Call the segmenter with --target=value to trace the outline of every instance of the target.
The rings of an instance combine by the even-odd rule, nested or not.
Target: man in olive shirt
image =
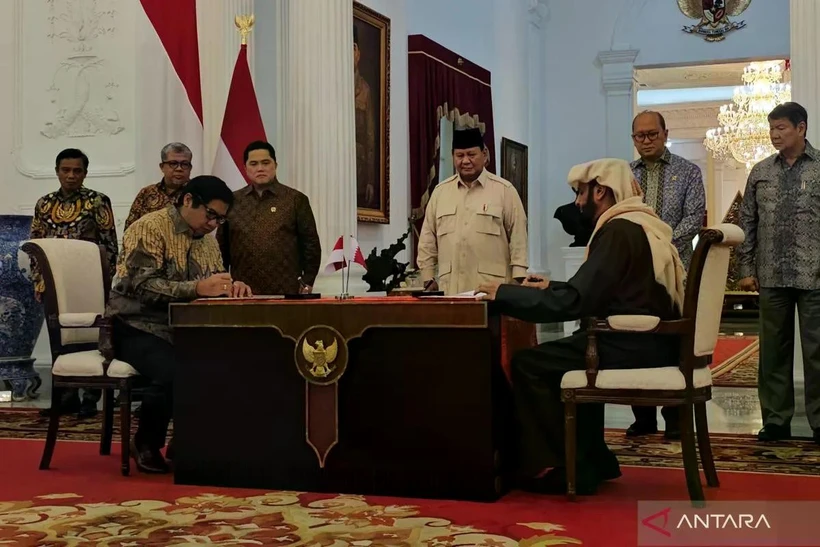
[[[277,164],[274,148],[267,142],[255,141],[244,150],[246,172],[251,184],[247,187],[234,192],[234,204],[228,216],[228,221],[219,228],[217,235],[224,263],[234,277],[242,279],[258,295],[310,293],[321,264],[321,246],[308,196],[279,182],[276,177]]]
[[[510,182],[489,172],[485,168],[487,161],[486,147],[479,129],[469,129],[453,132],[453,156],[457,174],[440,183],[433,192],[427,207],[418,245],[418,265],[421,270],[423,281],[428,288],[438,287],[448,295],[469,291],[484,282],[521,280],[525,279],[528,264],[527,219],[521,199]]]

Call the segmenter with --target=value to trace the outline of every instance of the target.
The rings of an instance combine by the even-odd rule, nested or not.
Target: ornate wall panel
[[[32,179],[54,178],[54,157],[59,150],[69,147],[82,148],[91,158],[89,177],[121,177],[134,171],[134,39],[133,10],[139,8],[138,2],[123,0],[15,0],[15,59],[14,82],[17,107],[14,122],[14,141],[15,164],[19,172]]]

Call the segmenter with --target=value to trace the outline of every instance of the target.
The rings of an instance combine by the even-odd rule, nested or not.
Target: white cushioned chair
[[[62,392],[66,388],[104,389],[103,408],[103,427],[100,446],[100,454],[109,456],[113,432],[114,389],[120,390],[122,450],[121,472],[128,476],[130,469],[130,412],[132,384],[137,372],[127,363],[114,359],[110,320],[104,316],[110,288],[109,266],[104,248],[88,241],[50,238],[28,240],[21,249],[34,258],[43,277],[45,287],[43,302],[52,356],[52,381],[51,414],[46,442],[40,465],[41,470],[49,468],[57,437],[60,416],[58,410]]]
[[[682,319],[673,321],[661,321],[658,317],[642,316],[614,316],[604,319],[590,318],[586,321],[588,337],[585,371],[570,371],[563,376],[561,385],[565,411],[567,491],[571,500],[575,498],[576,460],[576,404],[601,403],[656,406],[680,406],[683,463],[690,499],[699,504],[704,501],[695,442],[695,422],[697,426],[697,443],[707,484],[713,487],[719,486],[709,438],[706,409],[706,402],[711,399],[712,376],[706,360],[714,351],[718,338],[731,249],[743,242],[745,235],[737,225],[722,224],[702,230],[689,268]],[[610,336],[620,333],[660,333],[677,335],[681,346],[679,366],[652,368],[638,364],[639,368],[598,370],[599,362],[597,338],[602,332]]]

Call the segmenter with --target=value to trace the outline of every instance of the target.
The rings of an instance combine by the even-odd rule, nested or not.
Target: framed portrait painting
[[[389,223],[389,160],[390,72],[390,19],[358,3],[353,4],[355,119],[357,219],[361,222]]]
[[[509,181],[519,193],[525,212],[528,212],[528,147],[525,145],[506,138],[502,138],[501,145],[501,177]]]

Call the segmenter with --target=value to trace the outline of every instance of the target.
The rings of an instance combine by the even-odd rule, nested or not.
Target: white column
[[[353,62],[353,2],[318,0],[279,0],[287,5],[287,53],[284,79],[277,88],[284,93],[285,103],[283,139],[288,142],[280,163],[285,164],[287,175],[283,182],[304,192],[310,199],[321,240],[323,258],[328,255],[338,237],[352,235],[356,226],[355,166],[355,130]],[[341,288],[340,274],[326,276],[320,273],[313,290],[327,295],[340,293]],[[350,294],[362,292],[361,274],[354,271],[350,277]]]
[[[544,102],[544,91],[546,87],[545,68],[546,41],[545,28],[549,15],[548,7],[545,0],[530,0],[529,11],[528,39],[529,79],[528,109],[530,114],[528,168],[529,175],[528,188],[528,232],[530,269],[534,272],[549,275],[546,263],[546,239],[542,236],[551,217],[543,215],[543,187],[546,183],[546,165],[544,161],[545,132],[546,124]]]
[[[820,47],[820,38],[816,30],[820,21],[820,4],[811,0],[790,0],[790,36],[791,86],[792,100],[799,103],[807,109],[809,116],[807,136],[815,148],[820,142],[820,130],[817,126],[817,121],[820,117],[820,58],[816,55]],[[804,382],[802,351],[800,346],[799,323],[796,315],[795,320],[795,381],[799,383]]]
[[[810,0],[790,0],[790,35],[791,87],[792,100],[799,103],[807,109],[809,116],[807,136],[815,147],[820,145],[820,130],[817,126],[817,121],[820,117],[820,58],[816,55],[820,48],[820,36],[817,32],[817,26],[820,22],[820,3]]]
[[[241,42],[241,37],[234,23],[235,16],[253,14],[255,0],[197,0],[198,39],[199,45],[203,109],[203,172],[210,173],[215,157],[220,138],[222,122],[230,83]],[[250,68],[253,75],[252,39],[248,39],[248,47]],[[267,30],[257,21],[252,33]]]
[[[601,65],[603,86],[606,94],[606,153],[608,157],[632,161],[634,154],[630,133],[633,112],[633,101],[634,63],[638,54],[638,50],[611,50],[598,52],[598,60]]]

